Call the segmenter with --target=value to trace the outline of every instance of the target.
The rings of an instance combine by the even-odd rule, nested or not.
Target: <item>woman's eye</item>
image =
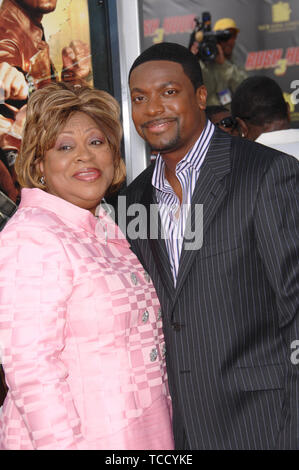
[[[90,143],[92,144],[90,145],[100,145],[104,142],[103,141],[102,139],[94,138],[96,139],[92,139]]]
[[[59,150],[66,151],[71,149],[71,145],[65,144],[63,144],[59,146]]]

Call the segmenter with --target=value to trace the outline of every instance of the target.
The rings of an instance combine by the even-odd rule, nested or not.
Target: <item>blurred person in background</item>
[[[207,99],[207,106],[214,105],[222,105],[229,108],[233,94],[238,85],[248,76],[244,69],[233,62],[233,52],[239,31],[235,21],[230,18],[221,18],[214,23],[213,32],[227,30],[231,33],[228,38],[217,42],[217,48],[218,52],[214,61],[206,61],[200,60],[201,70],[202,68],[203,81],[207,89],[208,94]],[[190,49],[196,56],[198,52],[199,44],[196,40],[191,46]]]
[[[237,122],[238,131],[240,136],[244,137],[283,152],[294,156],[299,160],[299,129],[290,129],[290,115],[289,104],[285,101],[282,90],[275,80],[265,76],[254,76],[245,80],[237,89],[233,98],[232,105],[232,113]]]
[[[206,112],[207,118],[215,125],[216,125],[221,129],[226,132],[232,135],[238,135],[237,124],[236,119],[232,118],[231,113],[228,109],[223,106],[218,106],[206,106]]]

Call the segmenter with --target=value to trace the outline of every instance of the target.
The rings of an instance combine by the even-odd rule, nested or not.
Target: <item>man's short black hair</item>
[[[185,73],[189,78],[193,85],[195,90],[203,84],[201,68],[199,63],[194,54],[193,54],[185,47],[179,44],[173,43],[163,42],[154,45],[142,52],[136,59],[131,67],[129,74],[129,81],[132,71],[138,66],[149,61],[157,61],[161,60],[170,61],[178,63],[182,66]]]
[[[283,120],[288,119],[288,107],[286,102],[284,99],[282,90],[274,80],[265,76],[254,76],[246,79],[239,85],[235,92],[232,100],[231,107],[233,117],[238,117],[244,120],[248,120],[254,125],[259,126],[279,120]]]

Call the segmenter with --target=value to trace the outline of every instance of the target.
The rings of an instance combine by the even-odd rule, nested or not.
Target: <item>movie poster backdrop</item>
[[[43,15],[42,24],[44,31],[44,40],[48,47],[43,47],[31,57],[29,52],[24,52],[24,58],[14,62],[14,57],[22,56],[24,51],[32,49],[28,35],[28,43],[22,43],[23,51],[15,52],[21,47],[8,32],[7,41],[1,32],[0,51],[0,63],[7,61],[22,71],[29,86],[29,92],[39,88],[53,80],[57,81],[64,80],[74,80],[83,81],[93,86],[92,64],[91,66],[88,5],[87,0],[58,0],[54,11]],[[19,148],[21,137],[23,119],[18,111],[23,103],[16,102],[12,99],[6,100],[2,91],[1,95],[0,124],[0,147],[6,149]],[[11,48],[10,60],[6,59],[7,55],[2,50],[6,51],[10,40]],[[0,0],[0,7],[4,1]],[[6,20],[0,18],[1,23]],[[3,28],[10,23],[6,22]],[[22,113],[23,118],[26,113]]]
[[[286,101],[290,104],[292,127],[299,127],[299,8],[299,0],[293,0],[286,1],[268,0],[143,0],[144,32],[143,36],[142,47],[144,49],[155,43],[163,41],[176,42],[188,47],[190,35],[194,27],[194,17],[201,19],[202,12],[209,11],[212,18],[212,25],[220,18],[229,17],[235,20],[240,30],[234,51],[234,61],[244,67],[249,75],[266,75],[276,80],[283,90]]]

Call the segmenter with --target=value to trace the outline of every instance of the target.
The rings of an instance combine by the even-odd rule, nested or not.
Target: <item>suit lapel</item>
[[[201,236],[204,241],[204,235],[213,219],[227,192],[222,180],[224,176],[230,172],[230,155],[231,137],[216,129],[203,165],[192,197],[191,208],[188,218],[187,225],[191,226],[193,232],[201,229]],[[176,288],[175,295],[173,299],[173,306],[176,301],[194,260],[199,250],[197,249],[186,249],[190,244],[190,240],[184,240],[181,256]],[[203,219],[201,219],[200,213],[196,207],[197,203],[203,205]]]
[[[214,217],[227,192],[222,180],[230,171],[230,157],[231,137],[216,128],[193,194],[190,213],[188,217],[192,222],[190,226],[192,230],[200,228],[203,237]],[[170,267],[169,259],[166,247],[165,242],[161,237],[161,221],[159,215],[153,216],[150,209],[151,205],[155,204],[153,194],[153,188],[151,182],[154,165],[152,169],[147,176],[147,181],[140,202],[146,207],[147,213],[147,220],[148,240],[159,275],[173,306],[177,299],[197,253],[200,250],[191,250],[185,249],[185,243],[190,243],[190,240],[184,240],[181,256],[176,288],[174,288],[173,279]],[[196,210],[196,204],[203,204],[203,225],[200,227],[202,221],[198,210]],[[158,234],[158,239],[151,236],[150,227]]]

